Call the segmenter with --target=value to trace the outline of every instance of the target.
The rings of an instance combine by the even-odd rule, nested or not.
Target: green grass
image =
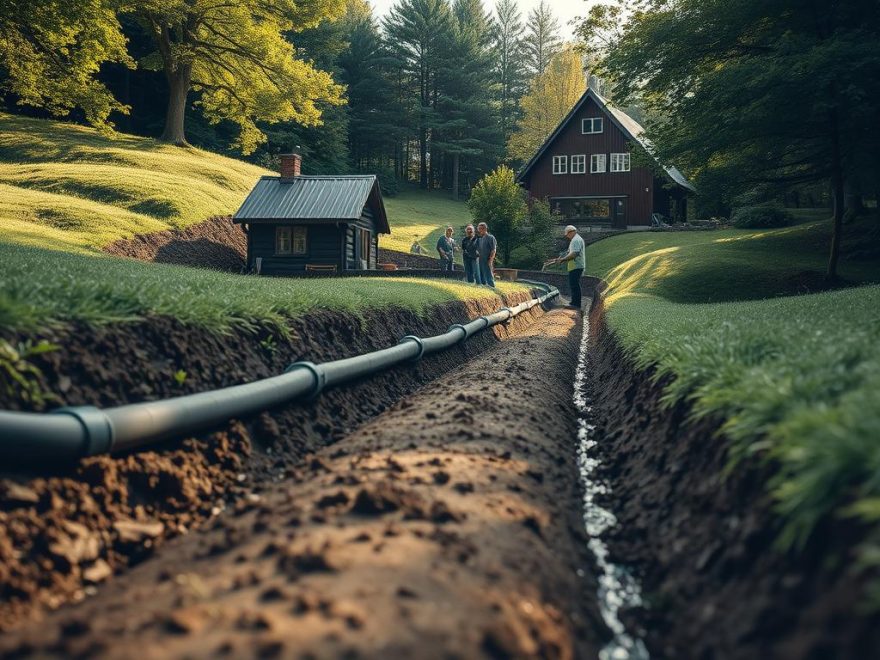
[[[118,239],[173,228],[182,228],[212,216],[234,213],[264,169],[198,149],[175,147],[151,139],[122,134],[107,136],[92,129],[68,123],[27,118],[0,113],[0,223],[6,241],[77,251],[96,251]]]
[[[450,224],[455,228],[457,241],[462,238],[461,228],[473,221],[465,202],[452,200],[446,192],[428,192],[415,189],[406,189],[396,196],[384,199],[392,234],[380,236],[380,247],[409,253],[413,240],[417,240],[430,256],[436,256],[436,242]]]
[[[688,400],[696,417],[711,416],[723,420],[723,432],[732,440],[731,469],[746,456],[759,456],[776,467],[769,483],[784,524],[780,539],[781,547],[801,547],[827,515],[858,516],[873,524],[874,543],[860,554],[865,562],[880,554],[880,286],[869,285],[808,295],[785,295],[822,282],[828,242],[829,222],[810,220],[792,228],[769,230],[730,230],[711,232],[631,234],[606,239],[587,248],[588,272],[604,277],[610,286],[606,298],[608,324],[640,367],[653,367],[657,378],[672,376],[663,396],[667,405]],[[876,218],[848,226],[841,272],[851,283],[880,282]]]
[[[265,325],[282,334],[287,333],[287,320],[314,310],[325,308],[361,314],[364,310],[398,306],[426,314],[435,305],[457,300],[496,298],[497,293],[488,289],[452,281],[408,278],[375,278],[299,279],[246,277],[207,270],[140,262],[112,257],[60,252],[0,242],[0,327],[30,333],[53,324],[83,321],[96,324],[133,321],[152,315],[165,315],[217,332],[238,328],[249,330]],[[506,293],[526,290],[522,285],[499,283],[497,292]]]

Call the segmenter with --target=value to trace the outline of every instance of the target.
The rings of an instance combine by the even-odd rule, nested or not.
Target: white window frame
[[[286,256],[301,256],[308,254],[308,238],[307,227],[303,226],[277,226],[275,234],[275,255]]]
[[[591,155],[590,168],[590,174],[607,173],[607,155],[603,153],[604,154],[595,154]]]
[[[568,173],[568,155],[557,155],[553,157],[553,175],[562,175]]]
[[[610,161],[610,171],[613,173],[627,172],[631,171],[631,162],[630,153],[612,153]]]
[[[592,118],[586,118],[582,119],[582,134],[586,135],[591,134],[601,134],[604,130],[604,121],[602,117],[596,117]],[[589,121],[589,130],[587,130],[587,124]],[[597,123],[598,125],[598,131],[597,128]]]
[[[296,255],[304,255],[308,253],[308,228],[305,226],[293,226],[291,234],[291,254]]]
[[[570,174],[586,174],[586,154],[579,154],[577,155],[571,155],[571,163]]]

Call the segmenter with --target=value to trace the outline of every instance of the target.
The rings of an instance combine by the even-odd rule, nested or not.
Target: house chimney
[[[302,158],[300,154],[294,153],[288,154],[280,154],[280,175],[281,179],[291,179],[300,176]]]

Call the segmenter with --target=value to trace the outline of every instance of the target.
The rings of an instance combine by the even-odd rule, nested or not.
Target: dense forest
[[[280,151],[297,150],[303,154],[305,173],[379,172],[389,194],[401,180],[466,194],[482,175],[508,159],[508,144],[522,124],[522,101],[532,81],[548,75],[553,60],[564,55],[561,25],[545,1],[524,16],[514,0],[498,0],[491,11],[479,0],[401,0],[380,20],[365,0],[309,0],[303,3],[200,0],[196,3],[162,0],[146,3],[74,1],[60,5],[54,2],[27,18],[24,0],[9,0],[0,20],[0,61],[8,109],[35,108],[127,132],[196,145],[272,167]],[[544,136],[530,136],[530,145]]]

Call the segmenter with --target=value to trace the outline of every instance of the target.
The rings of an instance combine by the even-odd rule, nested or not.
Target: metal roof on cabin
[[[662,165],[654,154],[653,146],[643,135],[644,129],[637,121],[621,110],[613,106],[601,95],[592,88],[588,88],[569,113],[545,141],[533,158],[521,169],[517,176],[517,180],[522,180],[568,123],[584,104],[588,98],[593,97],[601,109],[607,112],[611,118],[626,135],[640,145],[652,156],[675,183],[695,193],[696,189],[678,169],[673,166]]]
[[[282,181],[279,176],[262,176],[233,217],[234,221],[265,219],[306,219],[355,220],[360,218],[373,188],[378,183],[375,175],[343,176],[300,176]]]

